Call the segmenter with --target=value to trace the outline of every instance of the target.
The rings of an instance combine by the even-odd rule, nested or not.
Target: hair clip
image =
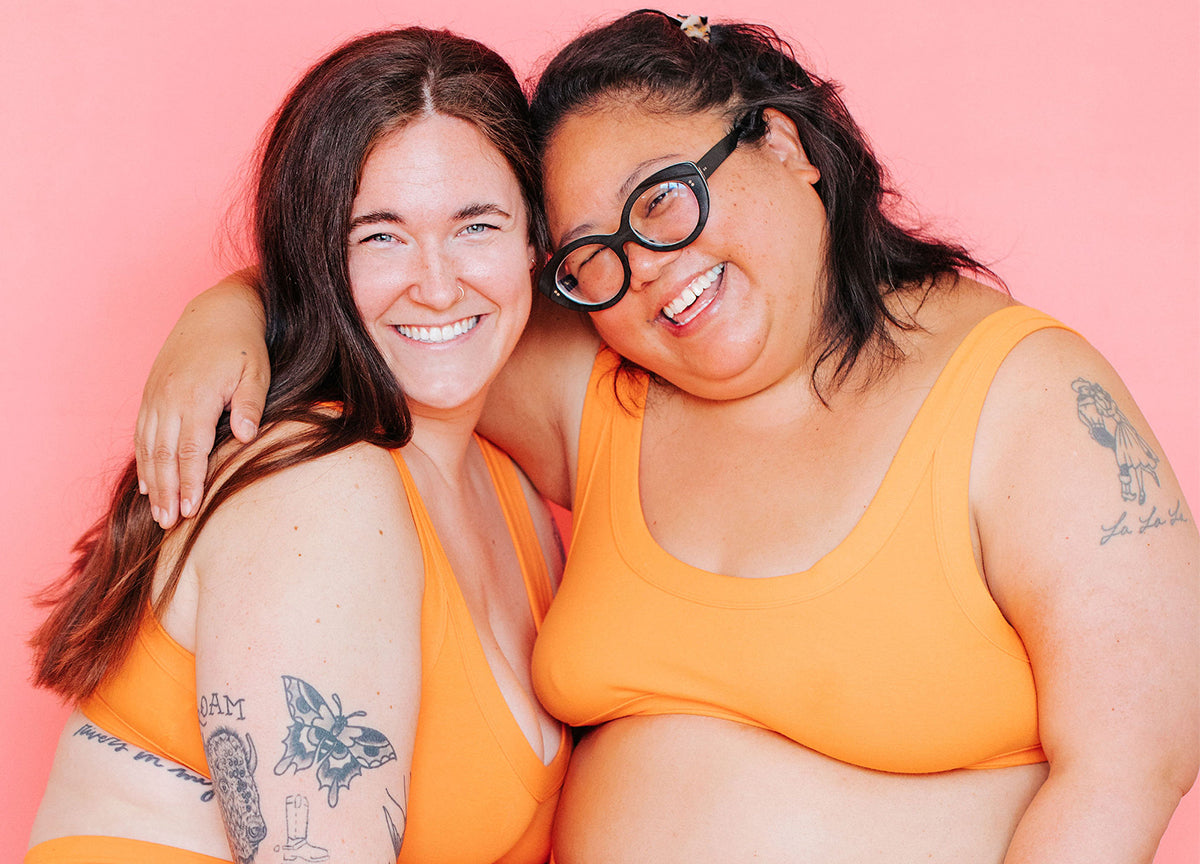
[[[710,30],[707,16],[677,14],[673,17],[679,22],[680,29],[689,37],[699,39],[708,43],[710,36]]]

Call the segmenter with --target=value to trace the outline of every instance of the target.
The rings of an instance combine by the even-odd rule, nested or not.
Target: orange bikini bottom
[[[28,851],[24,859],[24,864],[228,864],[229,860],[215,857],[175,847],[126,838],[103,836],[72,836],[53,839],[39,844]]]

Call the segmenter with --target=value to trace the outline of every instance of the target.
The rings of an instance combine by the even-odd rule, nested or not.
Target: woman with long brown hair
[[[218,432],[205,496],[193,521],[165,533],[155,524],[131,462],[106,514],[80,542],[75,567],[45,598],[51,614],[35,635],[36,681],[78,704],[64,729],[26,862],[141,861],[542,861],[571,739],[532,697],[529,656],[561,562],[546,508],[510,460],[473,432],[489,386],[526,325],[531,297],[530,273],[542,228],[523,93],[505,61],[479,43],[445,32],[413,28],[363,36],[332,53],[304,76],[281,107],[265,140],[254,205],[259,296],[274,373],[258,442],[241,450],[225,424]]]

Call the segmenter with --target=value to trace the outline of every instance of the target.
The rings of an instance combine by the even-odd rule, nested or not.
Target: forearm
[[[1053,770],[1020,821],[1003,864],[1151,864],[1160,839],[1186,789],[1168,777],[1144,771],[1137,773],[1112,770],[1090,773]]]
[[[187,335],[196,321],[203,321],[204,333],[210,332],[214,326],[227,327],[261,340],[265,330],[265,315],[261,300],[254,286],[257,275],[256,268],[247,268],[228,275],[215,285],[198,295],[189,302],[171,334]]]
[[[229,407],[231,430],[243,443],[255,438],[269,383],[269,366],[264,337],[265,315],[257,293],[251,286],[257,277],[253,270],[242,270],[190,301],[163,345],[148,377],[137,421],[136,444],[139,486],[149,494],[155,519],[165,528],[172,526],[178,513],[190,517],[201,499],[208,457],[214,442],[214,430],[222,411]]]

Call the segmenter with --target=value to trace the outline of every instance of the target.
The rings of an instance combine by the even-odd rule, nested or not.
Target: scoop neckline
[[[609,503],[616,548],[628,567],[645,582],[681,598],[704,605],[743,609],[766,608],[805,601],[829,592],[853,578],[878,553],[897,526],[898,520],[916,493],[919,479],[928,469],[939,438],[936,411],[952,389],[973,346],[1007,314],[1028,308],[1017,304],[993,311],[976,322],[952,351],[917,410],[865,510],[846,535],[805,570],[762,577],[742,577],[711,571],[691,565],[668,553],[654,538],[647,525],[640,498],[640,461],[645,408],[614,426],[614,442],[610,455],[610,467],[615,487]],[[617,453],[637,454],[623,464]]]

